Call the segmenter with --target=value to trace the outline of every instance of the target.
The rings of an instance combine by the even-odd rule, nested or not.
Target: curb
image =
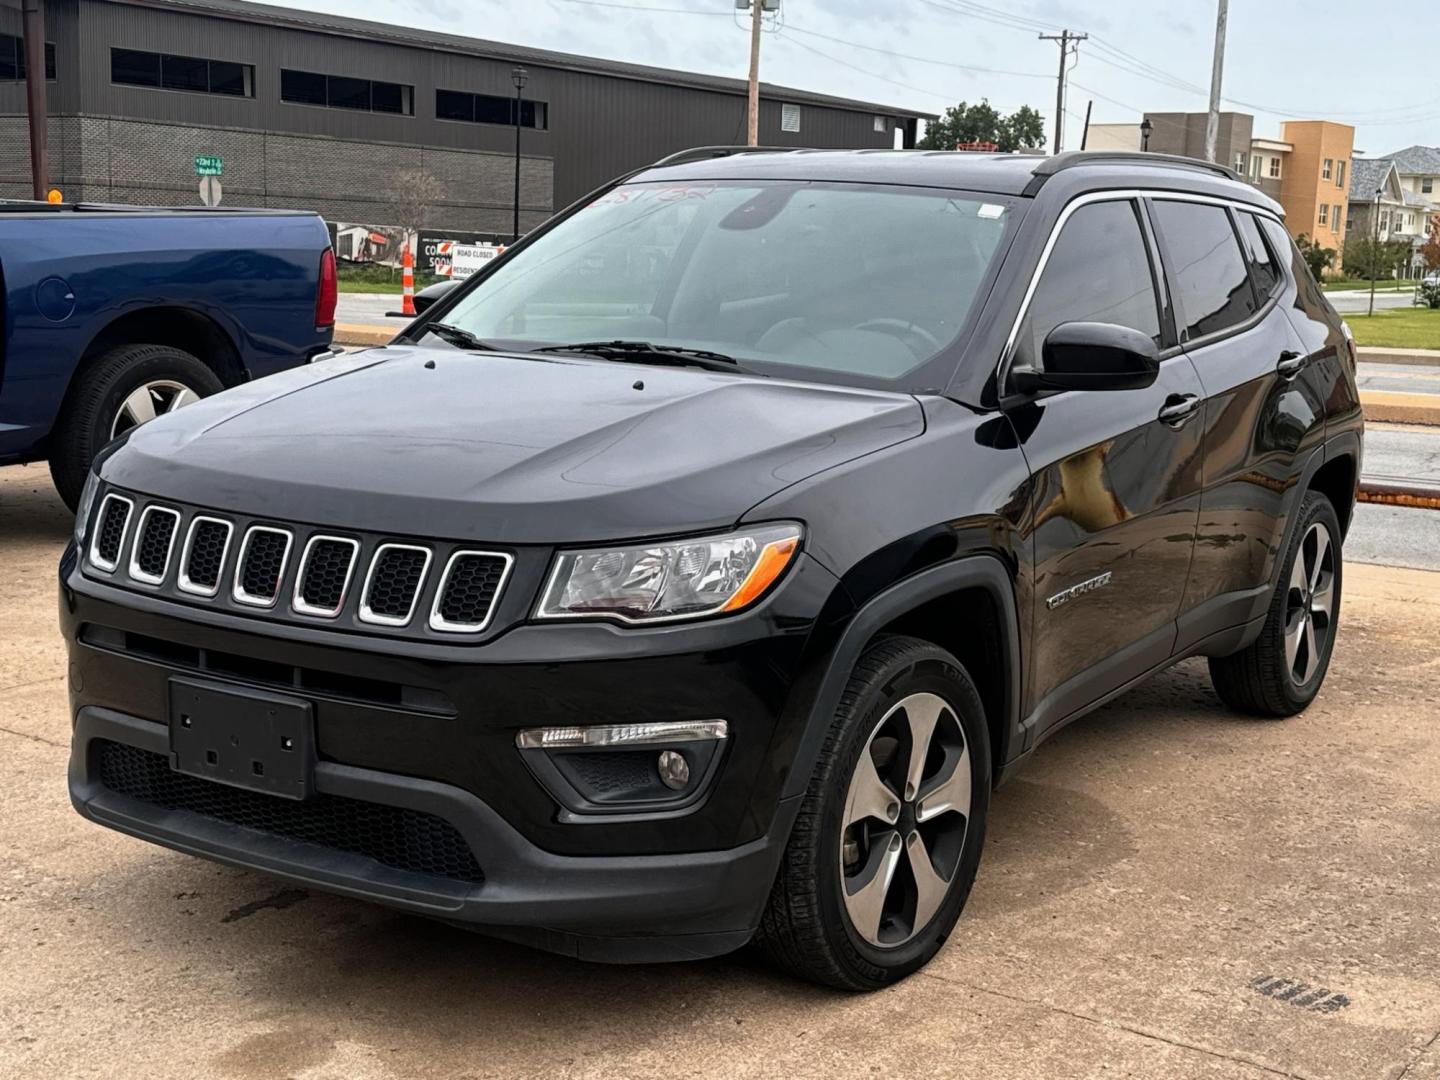
[[[1365,419],[1372,422],[1399,423],[1440,426],[1440,395],[1420,394],[1372,390],[1361,390],[1360,397]]]
[[[392,341],[398,332],[399,328],[393,330],[385,327],[377,327],[372,325],[339,323],[335,327],[332,342],[337,345],[354,346],[382,346]]]
[[[1385,364],[1440,367],[1440,350],[1378,347],[1372,346],[1360,346],[1358,350],[1358,357],[1361,362]]]

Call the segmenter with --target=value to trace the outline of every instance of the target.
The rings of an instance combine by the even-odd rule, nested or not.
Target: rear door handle
[[[1286,350],[1280,355],[1276,370],[1283,378],[1288,379],[1295,377],[1306,366],[1309,356],[1292,350]]]
[[[1167,398],[1158,415],[1159,421],[1177,429],[1184,426],[1198,411],[1201,405],[1201,398],[1194,394],[1172,394]]]

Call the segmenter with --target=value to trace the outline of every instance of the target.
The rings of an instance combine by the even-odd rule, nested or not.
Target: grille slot
[[[507,578],[513,561],[508,554],[479,551],[457,551],[450,558],[441,579],[430,621],[432,629],[445,632],[476,633],[484,629],[490,620],[495,601]]]
[[[191,522],[182,550],[177,586],[181,591],[202,596],[214,596],[218,591],[224,564],[234,527],[223,519],[197,515]]]
[[[417,546],[387,543],[380,546],[371,564],[362,593],[359,616],[362,621],[381,625],[402,626],[408,624],[414,612],[431,558],[429,549]]]
[[[249,830],[364,856],[393,869],[475,884],[483,882],[483,874],[470,848],[453,825],[438,816],[409,809],[321,793],[299,802],[223,785],[172,771],[163,755],[102,739],[95,744],[100,782],[109,790],[167,810],[185,811]]]
[[[106,572],[113,572],[118,565],[133,504],[130,499],[114,494],[108,494],[103,501],[99,513],[99,523],[92,541],[91,562],[94,566]]]
[[[238,602],[254,606],[269,607],[275,603],[288,559],[292,538],[288,531],[266,526],[252,526],[245,534],[238,557],[233,597]]]
[[[166,576],[180,519],[179,511],[151,504],[140,515],[129,561],[129,574],[132,579],[151,585],[160,585]]]
[[[294,610],[303,614],[331,618],[337,615],[343,607],[359,546],[356,540],[340,537],[317,535],[312,537],[306,545],[297,575],[293,603]]]

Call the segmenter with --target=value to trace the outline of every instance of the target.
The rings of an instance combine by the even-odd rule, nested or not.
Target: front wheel
[[[1223,701],[1237,711],[1263,716],[1286,717],[1300,713],[1318,693],[1328,668],[1338,628],[1343,570],[1340,526],[1333,505],[1325,495],[1311,490],[1301,502],[1296,530],[1285,555],[1280,581],[1274,593],[1262,631],[1254,643],[1235,655],[1211,658],[1209,663],[1213,686]]]
[[[922,967],[941,948],[959,917],[978,869],[990,791],[990,749],[983,705],[966,671],[950,653],[919,639],[893,636],[870,647],[855,667],[801,806],[757,936],[760,944],[781,967],[810,980],[848,990],[873,990],[894,982]]]
[[[94,455],[111,440],[163,413],[174,411],[224,388],[210,367],[190,353],[167,345],[124,345],[104,354],[77,377],[53,436],[49,454],[50,471],[58,493],[71,510],[75,509]]]

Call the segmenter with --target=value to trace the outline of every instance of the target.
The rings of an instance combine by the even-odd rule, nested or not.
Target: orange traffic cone
[[[414,260],[408,244],[404,248],[402,259],[402,278],[403,300],[401,313],[406,316],[413,316],[417,314],[414,304]]]

